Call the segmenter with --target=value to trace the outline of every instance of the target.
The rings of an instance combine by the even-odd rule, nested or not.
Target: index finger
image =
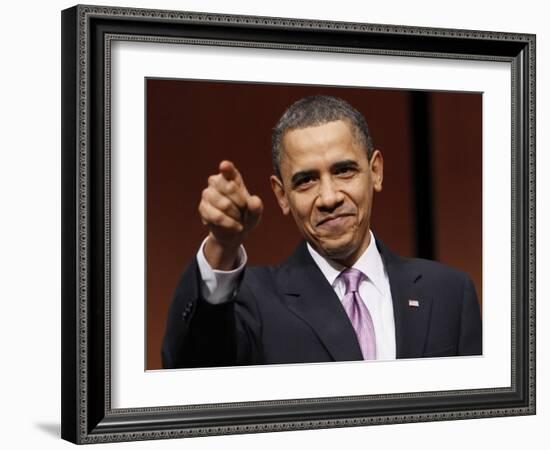
[[[233,181],[231,180],[239,181],[240,177],[240,174],[233,163],[230,161],[225,160],[221,162],[219,166],[219,170],[223,177],[228,181]]]

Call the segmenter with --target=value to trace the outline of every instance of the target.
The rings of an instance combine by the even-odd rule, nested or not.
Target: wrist
[[[208,262],[213,269],[220,270],[233,270],[236,266],[239,253],[239,249],[242,243],[241,241],[236,239],[232,240],[224,240],[222,241],[210,233],[204,247],[204,254]]]

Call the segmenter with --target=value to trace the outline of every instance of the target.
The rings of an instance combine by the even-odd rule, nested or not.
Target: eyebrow
[[[344,161],[339,161],[335,163],[331,166],[331,171],[334,171],[347,168],[347,169],[352,168],[356,169],[359,168],[359,164],[354,160],[342,160]]]

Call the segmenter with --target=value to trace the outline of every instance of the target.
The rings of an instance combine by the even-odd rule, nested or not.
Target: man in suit
[[[284,263],[276,267],[247,267],[243,242],[258,223],[263,209],[262,201],[248,192],[243,177],[230,161],[221,161],[218,174],[210,177],[199,206],[199,214],[210,232],[178,284],[169,312],[162,351],[164,368],[391,359],[481,354],[481,323],[479,307],[473,283],[466,274],[433,261],[402,258],[390,252],[369,228],[374,194],[382,190],[383,160],[381,152],[374,148],[366,122],[362,115],[345,101],[334,97],[314,96],[299,100],[285,112],[274,129],[272,152],[275,173],[269,180],[283,214],[292,216],[305,240]]]

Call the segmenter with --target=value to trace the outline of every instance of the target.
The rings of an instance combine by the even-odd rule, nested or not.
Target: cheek
[[[368,195],[365,191],[361,193],[356,195],[352,197],[356,208],[358,213],[358,217],[361,222],[367,221],[370,215],[372,196]]]
[[[308,199],[302,197],[298,199],[293,199],[291,207],[292,214],[297,222],[299,222],[301,226],[307,226],[309,222],[312,209],[311,208],[311,202],[308,201]]]

